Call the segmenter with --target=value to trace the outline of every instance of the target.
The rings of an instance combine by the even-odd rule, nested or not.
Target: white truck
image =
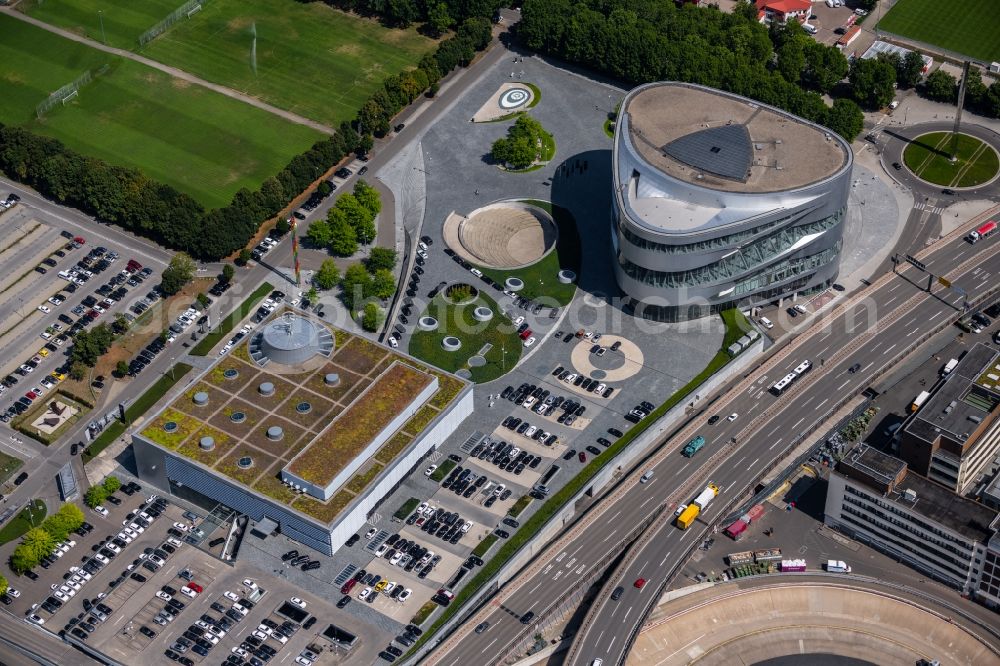
[[[831,573],[852,573],[852,568],[843,561],[837,560],[827,560],[826,570]]]

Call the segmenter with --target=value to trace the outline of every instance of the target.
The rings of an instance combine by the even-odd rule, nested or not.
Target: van
[[[809,33],[813,35],[817,34],[818,30],[815,26],[807,23],[803,23],[801,27]]]
[[[769,330],[773,328],[773,323],[766,317],[760,317],[758,321],[764,328]]]
[[[603,660],[600,658],[596,658],[598,659],[594,659],[591,663],[591,666],[602,666]]]
[[[649,480],[653,478],[654,474],[654,470],[648,470],[641,476],[640,483],[646,484]]]

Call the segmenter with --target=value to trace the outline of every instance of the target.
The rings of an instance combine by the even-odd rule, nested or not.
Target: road
[[[636,478],[646,467],[631,475],[604,501],[590,526],[530,566],[535,575],[519,588],[504,591],[439,647],[428,663],[454,664],[498,662],[534,629],[533,625],[569,586],[616,555],[615,541],[648,518],[657,507],[666,504],[670,519],[678,501],[687,502],[710,480],[722,489],[720,495],[693,527],[684,532],[668,523],[659,530],[649,529],[627,558],[623,573],[606,587],[589,613],[592,620],[584,625],[575,643],[569,663],[586,663],[601,657],[606,664],[620,663],[628,648],[630,632],[642,622],[650,603],[675,566],[699,540],[705,526],[720,516],[725,505],[753,483],[770,461],[792,446],[799,433],[808,432],[840,399],[861,390],[882,367],[889,365],[912,341],[959,314],[962,298],[940,287],[930,296],[920,290],[926,283],[917,269],[907,265],[899,274],[880,281],[833,316],[825,316],[793,343],[792,353],[780,352],[719,399],[715,412],[723,417],[715,426],[707,426],[703,416],[661,449],[651,482],[641,485]],[[957,237],[928,252],[924,259],[929,271],[947,274],[973,298],[994,286],[1000,266],[1000,245],[985,243],[971,245]],[[767,389],[807,358],[815,369],[781,397],[772,396]],[[707,439],[704,449],[691,459],[683,458],[676,451],[697,432]],[[619,602],[609,601],[609,592],[620,584],[625,590]],[[491,624],[483,634],[473,634],[470,628],[485,620]],[[537,616],[527,626],[518,621],[531,611]],[[648,579],[641,590],[633,586],[638,577]],[[964,262],[972,264],[958,272],[951,269]],[[856,363],[862,367],[855,373],[847,370]],[[731,422],[724,418],[733,412],[739,415]],[[683,498],[677,491],[687,484]]]

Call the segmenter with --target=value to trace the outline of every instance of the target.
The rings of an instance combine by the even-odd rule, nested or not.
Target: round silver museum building
[[[637,87],[624,98],[616,130],[613,157],[614,201],[612,208],[612,240],[617,281],[638,315],[662,321],[681,321],[701,317],[735,306],[746,308],[829,286],[838,274],[853,159],[850,146],[834,132],[773,107],[743,97],[692,84],[661,82]]]

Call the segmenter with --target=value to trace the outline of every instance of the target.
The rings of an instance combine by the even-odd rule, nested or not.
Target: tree
[[[221,276],[221,283],[226,284],[231,283],[235,275],[235,267],[231,264],[227,264],[229,263],[223,265]]]
[[[116,476],[110,475],[105,478],[102,485],[105,490],[109,495],[115,492],[121,488],[121,482]]]
[[[72,363],[71,364],[69,370],[70,377],[77,381],[83,380],[88,371],[88,367],[82,362],[77,361]]]
[[[4,576],[0,575],[0,596],[6,595],[9,588],[9,584],[7,580]]]
[[[353,195],[361,206],[370,212],[373,217],[381,211],[381,198],[378,190],[368,184],[363,180],[358,180],[353,189]]]
[[[129,371],[129,367],[128,363],[124,360],[119,360],[116,365],[115,374],[119,377],[125,377]]]
[[[923,86],[923,94],[930,100],[954,104],[957,100],[957,79],[946,71],[939,69],[926,76]]]
[[[379,269],[384,269],[391,270],[395,268],[398,259],[398,255],[395,249],[380,247],[372,247],[368,257],[365,261],[365,265],[369,272],[373,273]]]
[[[67,539],[71,531],[69,524],[65,517],[57,513],[46,518],[42,523],[40,527],[50,534],[54,542],[58,543]]]
[[[306,234],[306,239],[314,248],[329,248],[332,238],[331,226],[326,220],[318,219],[309,224]]]
[[[347,193],[341,196],[335,205],[335,209],[341,212],[348,223],[354,230],[356,242],[366,244],[375,238],[374,213],[363,205],[354,194]]]
[[[55,542],[50,534],[40,527],[29,530],[23,537],[22,541],[14,550],[11,556],[11,566],[17,573],[22,573],[38,565],[42,558],[50,554],[54,550]]]
[[[374,145],[374,138],[370,132],[359,136],[358,147],[358,155],[365,155],[370,152]]]
[[[78,529],[85,521],[84,515],[81,509],[76,505],[72,503],[65,503],[59,509],[58,514],[63,515],[71,526],[71,531]]]
[[[193,260],[186,253],[177,253],[171,260],[167,268],[163,271],[160,286],[164,293],[168,296],[178,293],[184,286],[192,281],[195,275],[197,266]]]
[[[203,292],[197,293],[196,299],[199,304],[204,309],[208,308],[210,304],[209,297]]]
[[[84,500],[88,507],[94,508],[102,504],[106,499],[108,495],[107,491],[101,486],[91,486],[85,494]]]
[[[849,142],[853,141],[863,129],[864,116],[861,110],[853,101],[843,98],[839,98],[834,101],[833,105],[827,112],[823,124],[841,136]]]
[[[290,221],[286,218],[282,216],[277,221],[274,229],[275,233],[282,237],[290,231],[291,227]]]
[[[333,190],[333,188],[330,182],[326,180],[320,182],[316,189],[316,193],[324,197],[329,196]]]
[[[448,6],[445,2],[439,2],[428,7],[426,25],[432,36],[439,37],[448,29],[453,22]]]
[[[328,246],[333,254],[344,257],[354,255],[358,249],[357,233],[340,209],[332,208],[327,216],[330,230],[330,240]]]
[[[801,77],[803,84],[824,94],[829,92],[842,80],[848,75],[849,65],[841,50],[834,47],[828,47],[809,38],[804,51],[806,63],[806,68]]]
[[[373,302],[368,302],[364,308],[362,318],[362,328],[367,331],[374,332],[378,330],[384,319],[384,313],[382,309]]]
[[[306,295],[306,299],[311,303],[315,303],[318,299],[318,293],[315,287],[311,286]]]
[[[776,51],[777,55],[777,69],[786,80],[793,83],[798,83],[806,67],[806,58],[804,45],[802,41],[796,38],[786,40]]]
[[[240,250],[238,257],[236,261],[237,265],[244,266],[248,264],[251,259],[251,252],[248,248],[244,248]]]
[[[900,88],[913,88],[917,86],[922,77],[924,64],[923,59],[920,53],[916,51],[909,51],[905,57],[901,58],[897,67],[897,83]]]
[[[891,102],[895,94],[896,70],[894,66],[886,60],[881,58],[871,59],[856,58],[851,67],[849,77],[853,96],[860,106],[872,110],[883,108]]]
[[[396,284],[394,276],[388,269],[380,268],[375,271],[372,277],[372,283],[371,294],[377,298],[384,299],[390,298],[396,292]]]
[[[346,269],[341,283],[342,289],[342,299],[349,310],[353,310],[366,298],[371,295],[372,289],[372,277],[362,264],[353,264]]]
[[[314,276],[313,281],[320,289],[329,290],[334,288],[340,280],[340,275],[339,270],[335,262],[331,259],[327,259],[322,262],[320,269]]]
[[[364,245],[368,245],[376,239],[377,235],[377,229],[373,219],[364,219],[359,221],[358,226],[355,227],[355,233],[357,242]]]

